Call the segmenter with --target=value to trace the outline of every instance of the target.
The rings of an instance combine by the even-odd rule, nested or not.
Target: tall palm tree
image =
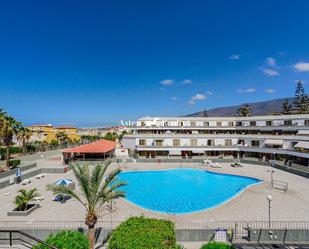
[[[111,201],[125,196],[125,193],[118,189],[123,186],[127,184],[117,180],[117,175],[121,172],[120,169],[114,170],[109,173],[105,176],[110,161],[104,165],[98,163],[91,171],[88,165],[74,164],[70,166],[78,182],[80,187],[80,191],[74,190],[68,186],[64,186],[52,184],[47,185],[47,189],[51,191],[55,194],[66,194],[71,196],[81,203],[86,210],[86,214],[85,223],[88,227],[89,248],[92,249],[94,248],[95,240],[94,238],[95,228],[98,218],[97,214],[99,209],[106,204]]]
[[[26,147],[29,140],[31,136],[31,131],[27,127],[23,126],[22,125],[18,131],[17,138],[21,141],[23,150],[23,154],[26,154]]]
[[[0,109],[0,138],[2,137],[3,127],[3,123],[5,118],[7,114],[4,110],[3,112],[3,109]],[[2,141],[2,139],[0,139],[0,144]]]
[[[10,147],[13,143],[13,139],[16,135],[17,136],[19,129],[20,131],[21,123],[19,122],[14,118],[10,116],[5,115],[3,119],[1,127],[2,127],[1,132],[1,137],[2,143],[6,148],[6,165],[7,169],[9,167],[10,153]]]

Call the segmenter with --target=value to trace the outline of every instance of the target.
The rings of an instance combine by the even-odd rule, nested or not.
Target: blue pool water
[[[260,180],[253,178],[233,175],[212,173],[204,170],[192,169],[172,169],[161,171],[147,171],[123,172],[119,174],[119,180],[126,181],[128,185],[121,188],[126,192],[126,200],[137,205],[150,210],[173,214],[177,214],[194,212],[204,210],[218,206],[226,202],[238,194],[249,186],[260,182]]]

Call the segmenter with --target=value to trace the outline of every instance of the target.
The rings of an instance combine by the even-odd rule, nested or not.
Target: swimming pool
[[[149,210],[172,214],[179,214],[195,212],[205,210],[219,206],[233,198],[249,186],[261,182],[261,180],[254,178],[225,174],[220,174],[198,169],[184,168],[178,168],[169,170],[155,171],[145,171],[123,172],[119,174],[119,180],[126,181],[128,185],[120,188],[126,192],[126,200],[132,203]]]

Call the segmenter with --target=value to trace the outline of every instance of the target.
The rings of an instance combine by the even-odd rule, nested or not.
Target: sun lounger
[[[217,163],[212,163],[209,165],[213,168],[223,168]]]
[[[33,201],[40,201],[44,200],[44,196],[40,196],[33,198]]]
[[[231,167],[237,168],[235,167],[244,167],[239,163],[233,163],[232,162]]]
[[[40,179],[45,177],[47,175],[44,173],[40,174],[39,173],[36,177],[36,179]]]
[[[26,185],[31,183],[32,182],[32,178],[29,178],[24,180],[20,183],[23,185]]]

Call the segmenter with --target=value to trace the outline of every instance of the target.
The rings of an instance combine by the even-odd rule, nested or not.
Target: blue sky
[[[295,80],[301,79],[309,83],[309,20],[308,15],[309,1],[282,1],[278,0],[240,1],[202,1],[160,0],[150,1],[12,1],[1,2],[0,11],[0,105],[26,124],[41,123],[68,124],[87,126],[118,124],[120,120],[134,120],[142,116],[182,115],[215,107],[293,96],[295,87]]]

